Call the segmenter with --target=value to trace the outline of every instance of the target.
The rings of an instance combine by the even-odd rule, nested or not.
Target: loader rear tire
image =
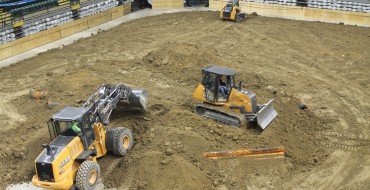
[[[126,128],[117,128],[114,133],[113,146],[113,154],[117,155],[118,156],[125,156],[128,150],[130,150],[133,144],[133,136],[130,130]]]
[[[98,164],[97,163],[90,160],[85,160],[79,167],[76,177],[76,187],[80,190],[93,190],[97,186],[99,178],[100,178],[100,168]]]

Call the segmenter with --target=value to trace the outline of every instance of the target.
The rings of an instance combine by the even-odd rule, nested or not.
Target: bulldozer
[[[229,0],[226,4],[221,10],[220,14],[220,18],[224,20],[230,20],[236,22],[240,22],[246,19],[247,18],[247,14],[243,13],[241,13],[241,9],[239,6],[239,0]]]
[[[147,102],[148,94],[146,90],[142,89],[132,89],[124,85],[119,85],[115,86],[107,84],[103,84],[87,100],[81,107],[66,107],[54,114],[47,123],[49,133],[51,140],[51,144],[43,144],[44,149],[35,160],[35,166],[36,174],[32,179],[32,184],[39,187],[51,189],[67,189],[76,188],[80,190],[89,190],[93,189],[99,184],[100,168],[96,160],[110,152],[118,156],[125,156],[133,145],[133,136],[131,132],[128,128],[121,127],[115,128],[108,128],[109,119],[113,110],[124,110],[121,113],[136,111],[145,112],[147,109]]]
[[[211,65],[202,69],[202,78],[201,83],[196,88],[193,95],[194,98],[202,102],[196,105],[194,111],[196,114],[228,124],[232,126],[239,127],[243,126],[247,122],[257,122],[257,124],[263,131],[277,115],[277,113],[273,106],[273,99],[267,103],[261,105],[257,104],[256,94],[250,90],[242,88],[242,83],[241,81],[237,87],[235,81],[236,72],[230,69],[218,66]]]

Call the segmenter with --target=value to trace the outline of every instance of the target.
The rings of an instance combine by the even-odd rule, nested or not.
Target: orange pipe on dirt
[[[241,150],[231,151],[225,151],[207,152],[203,153],[203,156],[211,158],[218,157],[234,156],[243,155],[255,156],[276,155],[284,155],[285,151],[286,150],[282,147],[277,147],[275,148],[268,148],[250,149]]]
[[[42,91],[36,91],[32,89],[30,89],[29,94],[32,98],[37,99],[44,99],[46,97],[47,93],[48,92]]]

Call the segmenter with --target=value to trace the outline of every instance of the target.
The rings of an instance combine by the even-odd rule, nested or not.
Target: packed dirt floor
[[[188,12],[168,14],[134,20],[67,46],[42,53],[35,57],[0,69],[0,131],[1,189],[12,183],[29,182],[34,174],[34,160],[41,151],[43,143],[50,142],[46,122],[57,110],[69,105],[79,106],[102,83],[121,84],[144,88],[149,91],[149,112],[145,114],[125,113],[114,113],[109,127],[127,126],[134,132],[135,144],[131,152],[124,158],[108,155],[98,160],[102,170],[102,181],[106,188],[129,189],[215,189],[219,190],[262,189],[370,189],[370,126],[369,122],[370,110],[370,28],[252,16],[244,22],[236,23],[219,20],[218,12]],[[243,87],[256,92],[260,105],[273,98],[278,117],[263,132],[252,124],[237,129],[196,115],[192,109],[197,102],[191,96],[201,77],[201,69],[208,65],[216,65],[231,68],[238,72],[238,81],[243,80]],[[287,154],[282,158],[233,157],[214,160],[202,157],[202,153],[207,151],[232,150],[284,146]],[[49,92],[47,98],[42,100],[31,99],[28,94],[30,88]],[[47,101],[59,103],[57,107],[49,110]],[[303,110],[298,108],[298,103],[304,103],[308,108]]]

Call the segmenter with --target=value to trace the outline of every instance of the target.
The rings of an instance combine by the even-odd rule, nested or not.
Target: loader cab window
[[[82,120],[82,126],[85,134],[83,138],[85,148],[87,148],[94,142],[95,138],[94,130],[92,125],[93,125],[92,121],[91,123],[89,117],[85,115]]]
[[[56,138],[58,134],[57,135],[57,131],[56,129],[53,121],[51,120],[49,120],[48,123],[48,128],[51,140],[51,141]]]
[[[78,136],[82,135],[81,123],[80,122],[68,121],[56,121],[56,122],[59,126],[60,127],[61,135],[66,136]]]
[[[216,89],[217,75],[209,73],[204,73],[203,76],[202,84],[205,88],[205,96],[208,101],[215,101],[215,95]]]
[[[82,133],[81,123],[79,122],[70,121],[66,121],[50,120],[48,123],[49,135],[50,133],[51,141],[59,135],[68,136],[80,136],[84,133]]]

